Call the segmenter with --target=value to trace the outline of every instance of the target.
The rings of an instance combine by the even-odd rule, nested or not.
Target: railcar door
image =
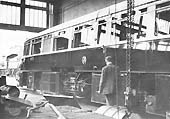
[[[91,100],[92,102],[101,103],[105,104],[106,102],[105,103],[105,99],[104,95],[100,94],[99,95],[96,91],[98,90],[98,87],[100,79],[100,74],[92,74],[92,88],[91,95],[92,93],[91,97],[92,95]]]
[[[99,87],[99,85],[101,74],[99,73],[92,73],[92,84],[91,97],[91,101],[97,103],[104,104],[106,103],[105,98],[103,94],[99,94],[95,91],[97,91]],[[123,106],[124,104],[124,94],[123,96],[124,88],[124,77],[121,77],[117,84],[118,90],[115,92],[117,92],[115,98],[112,100],[115,100],[116,104],[115,105]],[[117,99],[118,97],[118,101]]]

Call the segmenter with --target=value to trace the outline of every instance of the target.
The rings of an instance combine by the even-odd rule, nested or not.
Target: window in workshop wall
[[[32,45],[31,54],[37,54],[41,52],[41,46],[42,38],[39,38],[32,40]]]
[[[26,8],[25,11],[25,25],[28,26],[37,27],[46,28],[47,26],[47,11],[42,9],[46,9],[47,5],[47,3],[38,1],[30,0],[26,0],[25,4],[27,5],[34,6],[38,8],[40,8],[40,10],[38,9]]]
[[[4,5],[0,4],[0,15],[1,15],[0,19],[0,23],[11,24],[16,25],[20,25],[20,7],[12,6],[8,5]]]
[[[28,26],[39,27],[46,28],[47,26],[47,15],[46,11],[40,10],[38,10],[26,8],[25,11],[25,25]]]
[[[26,5],[35,6],[42,7],[46,7],[48,5],[44,2],[43,2],[32,0],[27,0],[25,1]]]

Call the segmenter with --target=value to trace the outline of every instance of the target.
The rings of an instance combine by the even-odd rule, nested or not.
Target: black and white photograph
[[[0,119],[170,119],[170,0],[0,0]]]

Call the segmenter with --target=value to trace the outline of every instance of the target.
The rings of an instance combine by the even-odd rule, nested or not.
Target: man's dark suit
[[[115,97],[116,91],[116,81],[118,77],[119,72],[118,67],[114,65],[111,63],[110,63],[101,69],[103,70],[102,71],[99,85],[99,89],[100,93],[104,94],[106,98],[106,101],[107,105],[114,105],[114,104],[116,100],[116,95]]]

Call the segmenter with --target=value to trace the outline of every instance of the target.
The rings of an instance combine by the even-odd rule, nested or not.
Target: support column
[[[46,20],[47,24],[46,22],[46,27],[49,28],[49,2],[47,2],[47,22]]]
[[[53,9],[53,5],[51,4],[49,4],[49,27],[53,27],[54,25],[53,26],[54,22],[53,24],[54,19],[53,16],[54,18]]]
[[[54,4],[53,9],[53,24],[54,26],[59,24],[62,23],[62,7],[61,9],[62,4],[61,6],[62,2],[60,1],[58,1],[58,2]]]
[[[21,4],[20,13],[20,24],[21,26],[25,26],[25,0],[21,0]]]

